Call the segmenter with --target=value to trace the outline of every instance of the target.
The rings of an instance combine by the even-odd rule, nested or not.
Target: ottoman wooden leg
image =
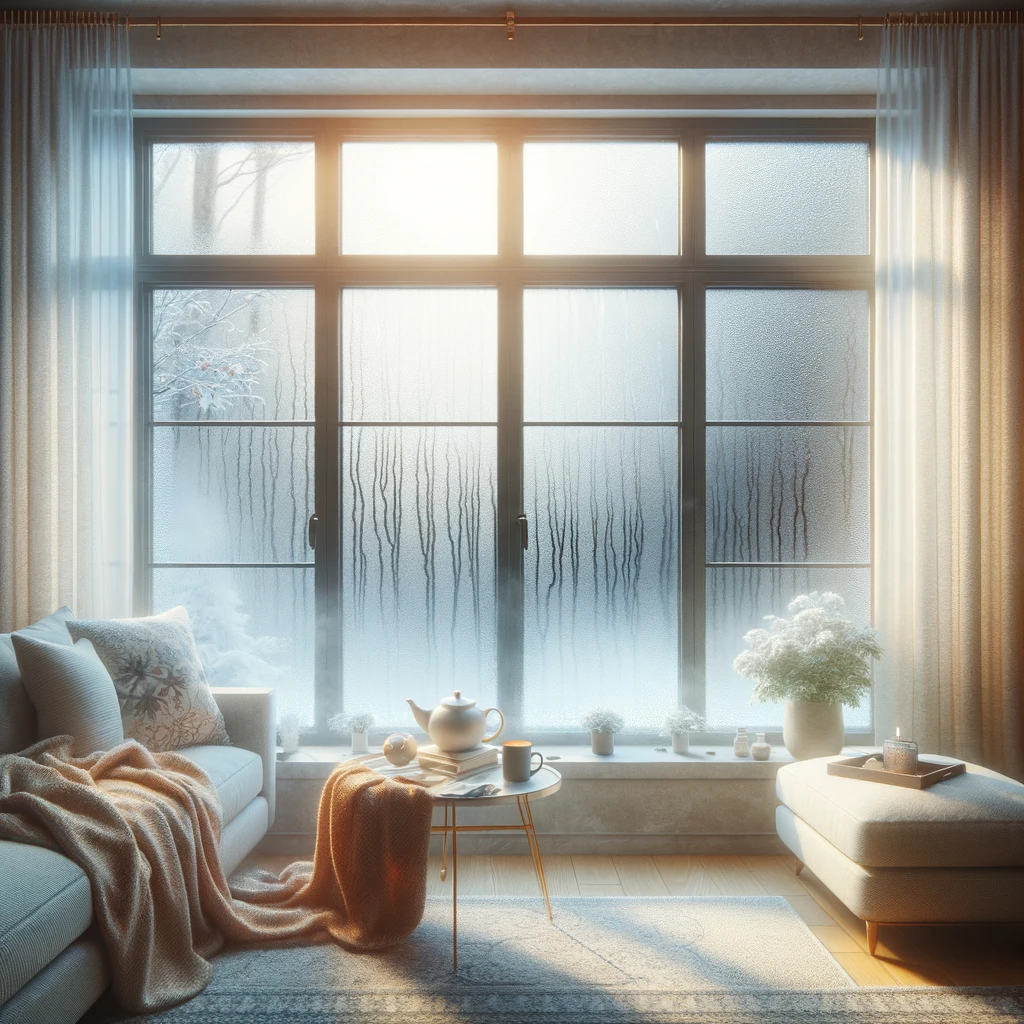
[[[794,857],[794,874],[799,876],[804,868],[804,865],[799,858]]]
[[[867,948],[869,955],[874,956],[877,943],[879,924],[869,921],[865,922],[866,928],[866,936]]]

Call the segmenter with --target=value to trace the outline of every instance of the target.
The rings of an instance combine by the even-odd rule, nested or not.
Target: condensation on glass
[[[307,289],[246,289],[156,289],[152,294],[152,412],[154,421],[279,420],[311,420],[314,415],[314,291]]]
[[[679,415],[678,378],[679,325],[678,292],[674,289],[547,288],[524,291],[524,419],[528,421],[676,421]]]
[[[524,663],[524,717],[527,725],[578,729],[581,714],[596,705],[612,705],[626,716],[628,730],[654,730],[678,700],[678,430],[674,427],[526,427],[524,431],[524,504],[531,526],[531,548],[525,553]]]
[[[497,290],[464,288],[382,289],[345,289],[342,300],[342,418],[347,421],[496,421],[497,411]]]
[[[309,562],[305,525],[313,511],[314,293],[309,289],[269,289],[159,289],[152,292],[152,519],[153,605],[156,612],[180,603],[188,607],[208,676],[213,685],[258,685],[276,688],[279,711],[293,711],[312,725],[314,680],[313,567],[287,568],[288,563]],[[216,568],[204,563],[246,563],[267,562],[266,568]],[[160,567],[160,563],[200,563],[183,568]]]
[[[870,317],[868,291],[861,290],[752,289],[717,289],[706,292],[706,338],[707,420],[775,421],[788,420],[868,421],[870,410],[869,347]]]
[[[307,561],[306,524],[314,509],[313,486],[313,427],[176,427],[153,425],[153,557],[156,562],[290,562]]]
[[[156,143],[152,146],[152,207],[151,252],[161,255],[308,255],[316,252],[315,149],[313,142],[219,141]]]
[[[530,522],[530,546],[524,557],[524,717],[527,725],[576,729],[582,713],[599,703],[611,704],[626,714],[628,730],[660,728],[659,718],[676,704],[678,691],[678,605],[679,511],[678,488],[678,355],[679,301],[676,289],[527,289],[524,295],[524,510]]]
[[[494,289],[343,290],[343,413],[350,420],[384,420],[386,425],[342,426],[341,532],[343,643],[343,680],[346,708],[370,708],[380,722],[397,727],[409,725],[408,696],[427,707],[456,687],[490,704],[496,699],[497,671],[495,584],[497,484],[496,370],[497,351],[497,304]],[[437,364],[425,363],[420,344],[436,347]],[[437,425],[397,425],[403,420],[435,421]]]
[[[341,147],[341,249],[344,254],[363,255],[492,255],[497,253],[497,144],[489,141],[451,142],[388,141],[384,142],[345,142]]]
[[[860,626],[871,622],[871,570],[866,568],[709,568],[706,574],[706,643],[705,647],[706,709],[709,727],[716,731],[732,731],[738,726],[778,729],[782,726],[783,708],[780,704],[750,704],[753,681],[740,676],[732,666],[738,653],[745,649],[744,636],[751,629],[765,627],[764,616],[771,615],[790,617],[786,607],[795,596],[816,591],[831,591],[840,594],[845,600],[849,617]],[[871,725],[870,698],[864,698],[859,709],[843,708],[846,729],[868,729]]]
[[[187,607],[204,669],[212,686],[273,687],[277,715],[296,714],[304,728],[314,725],[315,691],[315,625],[314,574],[311,570],[291,568],[212,568],[208,567],[156,568],[152,574],[154,612],[181,605]]]
[[[869,147],[866,141],[724,141],[705,144],[706,253],[714,255],[860,255],[869,254]]]
[[[707,428],[706,440],[706,556],[712,562],[864,562],[870,559],[869,538],[869,427],[840,426],[724,426]]]
[[[676,255],[679,251],[679,144],[668,141],[526,142],[523,147],[524,252],[533,255]]]
[[[766,615],[786,615],[789,602],[800,594],[827,589],[843,596],[852,620],[861,625],[870,621],[870,570],[860,566],[870,560],[870,345],[868,292],[862,290],[717,288],[706,291],[706,537],[705,692],[710,726],[779,727],[783,707],[748,705],[753,683],[737,674],[732,664],[748,631],[762,626]],[[865,707],[844,712],[847,728],[869,728],[871,712]],[[748,563],[808,563],[804,568],[756,566]]]

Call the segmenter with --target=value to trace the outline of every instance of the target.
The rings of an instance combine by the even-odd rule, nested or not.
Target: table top
[[[560,788],[562,780],[561,773],[545,764],[527,782],[513,783],[503,780],[501,763],[462,779],[451,779],[435,773],[427,773],[420,769],[416,761],[402,768],[391,764],[379,753],[371,753],[350,759],[361,762],[386,777],[405,777],[421,783],[429,789],[436,803],[443,804],[456,804],[460,806],[489,806],[503,803],[524,795],[536,799],[552,795]],[[474,786],[490,784],[501,788],[501,792],[487,797],[471,797],[455,795],[445,791],[468,783]]]
[[[504,781],[501,765],[499,764],[473,775],[467,779],[447,780],[430,789],[435,802],[465,806],[488,806],[502,803],[524,795],[536,799],[552,795],[560,788],[562,779],[560,772],[544,764],[528,781],[515,783]],[[461,786],[466,783],[476,786],[490,784],[500,787],[501,792],[488,797],[469,797],[447,794],[446,790],[454,786]]]

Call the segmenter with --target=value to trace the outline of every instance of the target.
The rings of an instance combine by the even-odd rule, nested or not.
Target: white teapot
[[[455,690],[453,695],[443,699],[437,707],[429,712],[417,706],[412,699],[406,699],[417,722],[441,752],[456,753],[472,750],[495,739],[504,727],[504,716],[498,708],[478,709],[475,700],[462,696],[461,691]],[[492,711],[498,714],[501,721],[497,730],[489,736],[484,735],[487,729],[486,718]]]

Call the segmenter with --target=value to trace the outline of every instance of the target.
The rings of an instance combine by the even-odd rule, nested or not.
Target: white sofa
[[[89,881],[80,867],[56,851],[0,840],[0,1024],[68,1024],[78,1020],[106,988],[110,980],[102,944],[94,926]],[[274,819],[276,752],[273,690],[260,688],[227,688],[213,690],[233,745],[229,746],[198,746],[179,751],[201,766],[212,779],[221,802],[223,827],[220,850],[224,870],[230,874],[264,836]],[[35,714],[21,681],[9,634],[0,634],[0,754],[17,752],[38,741]],[[63,622],[71,615],[63,610],[19,632],[57,643],[72,643]]]

